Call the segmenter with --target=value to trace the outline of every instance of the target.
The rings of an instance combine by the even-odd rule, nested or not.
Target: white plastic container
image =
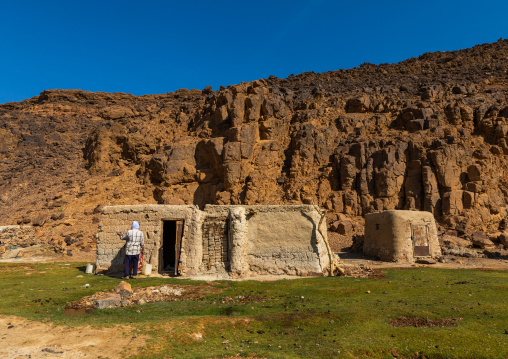
[[[146,276],[150,276],[151,274],[152,268],[152,264],[144,264],[142,270],[142,274]]]
[[[89,264],[91,263],[87,264],[85,272],[87,274],[93,274],[94,268],[94,264]]]

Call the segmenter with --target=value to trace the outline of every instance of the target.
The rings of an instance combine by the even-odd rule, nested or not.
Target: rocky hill
[[[219,89],[185,90],[159,95],[135,96],[122,93],[96,93],[77,90],[49,90],[25,101],[0,105],[0,225],[25,224],[34,226],[37,231],[36,242],[49,243],[58,251],[66,253],[68,249],[93,251],[102,205],[150,203],[183,204],[316,204],[327,209],[331,230],[340,232],[346,239],[364,230],[362,216],[370,212],[391,209],[430,210],[447,233],[467,237],[476,231],[483,231],[495,240],[504,228],[508,195],[508,72],[508,39],[500,41],[459,51],[430,53],[395,64],[363,64],[358,68],[321,73],[304,73],[284,79],[273,77]]]

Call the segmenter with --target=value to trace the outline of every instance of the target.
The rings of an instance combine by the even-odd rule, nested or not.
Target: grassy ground
[[[142,306],[101,310],[85,316],[75,317],[63,316],[63,308],[67,303],[99,291],[112,289],[119,283],[120,279],[84,274],[84,264],[49,263],[45,264],[0,264],[0,313],[73,326],[86,325],[100,326],[131,323],[138,333],[149,334],[151,338],[141,358],[205,358],[237,355],[276,358],[380,357],[483,358],[508,358],[508,272],[467,270],[427,269],[387,270],[383,279],[337,278],[315,278],[266,282],[245,281],[241,282],[220,282],[223,292],[195,300],[146,304]],[[173,283],[192,285],[204,282],[172,279],[146,278],[133,281],[133,286],[148,286]],[[427,327],[394,327],[389,320],[408,316],[408,321],[430,323],[444,319],[443,326]]]

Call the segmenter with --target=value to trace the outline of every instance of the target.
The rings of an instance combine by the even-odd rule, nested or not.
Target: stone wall
[[[228,217],[208,217],[203,221],[202,230],[203,259],[202,262],[203,268],[211,269],[213,265],[220,263],[229,263],[228,229]]]
[[[187,264],[186,268],[181,268],[182,272],[197,270],[201,261],[201,243],[196,243],[196,238],[201,238],[201,213],[195,206],[141,205],[131,206],[112,206],[104,208],[98,235],[97,250],[97,269],[104,269],[108,268],[112,271],[119,271],[123,267],[124,249],[125,241],[120,240],[116,234],[117,230],[124,233],[131,228],[132,221],[137,220],[140,224],[140,228],[145,236],[145,262],[152,264],[154,272],[159,269],[159,251],[161,244],[162,224],[163,220],[184,220],[182,243],[181,262]]]
[[[439,257],[441,254],[437,236],[437,230],[434,218],[431,212],[417,211],[413,211],[394,210],[369,214],[365,216],[365,236],[363,250],[364,254],[380,258],[381,260],[403,262],[412,262],[415,260],[413,234],[413,227],[418,225],[425,226],[429,229],[427,233],[430,256],[434,258]]]

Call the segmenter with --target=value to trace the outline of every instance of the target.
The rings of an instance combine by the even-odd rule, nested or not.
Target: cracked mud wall
[[[320,215],[312,205],[288,206],[217,206],[207,205],[203,212],[193,206],[144,205],[105,207],[98,237],[97,266],[99,270],[122,271],[124,253],[123,249],[125,242],[120,240],[116,234],[118,228],[123,233],[129,229],[133,220],[140,222],[140,228],[145,234],[145,262],[153,264],[153,271],[159,271],[159,258],[158,254],[161,243],[161,225],[164,220],[184,220],[184,229],[180,257],[180,276],[190,276],[204,274],[220,274],[225,276],[242,277],[261,274],[315,275],[321,273],[329,263],[324,242],[318,230]],[[322,230],[326,233],[326,228],[324,222]]]
[[[259,211],[248,220],[248,233],[249,239],[248,260],[251,271],[266,274],[279,274],[302,275],[321,273],[328,263],[325,246],[317,227],[321,218],[312,206],[280,206],[283,210],[274,210],[274,206]]]

